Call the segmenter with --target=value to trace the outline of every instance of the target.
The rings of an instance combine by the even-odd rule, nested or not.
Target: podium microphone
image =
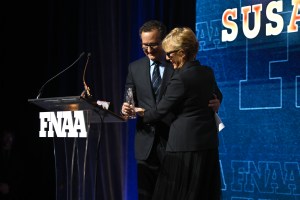
[[[87,58],[87,59],[84,70],[83,77],[83,81],[84,89],[82,93],[81,92],[81,97],[84,97],[89,98],[93,96],[90,94],[90,89],[86,83],[85,79],[85,75],[88,63],[89,63],[89,59],[91,55],[91,53],[88,53]]]
[[[37,100],[41,95],[42,93],[44,88],[48,83],[61,74],[70,68],[78,62],[85,53],[86,52],[82,52],[78,58],[69,66],[62,71],[57,74],[44,83],[40,89],[38,94],[36,98]]]

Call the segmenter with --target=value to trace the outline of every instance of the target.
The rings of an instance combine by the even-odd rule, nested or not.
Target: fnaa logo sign
[[[83,138],[87,137],[87,132],[85,120],[84,115],[84,111],[80,110],[82,111],[68,111],[46,112],[40,112],[39,114],[40,122],[40,126],[39,137],[54,137],[54,133],[55,131],[57,137],[69,137],[74,138],[79,137]]]

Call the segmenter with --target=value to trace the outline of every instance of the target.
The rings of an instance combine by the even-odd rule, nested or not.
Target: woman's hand
[[[136,107],[135,106],[135,111],[139,116],[143,117],[144,115],[145,109],[144,108]]]
[[[219,109],[220,105],[220,101],[215,94],[213,94],[214,98],[211,100],[209,102],[208,106],[210,107],[217,113]]]

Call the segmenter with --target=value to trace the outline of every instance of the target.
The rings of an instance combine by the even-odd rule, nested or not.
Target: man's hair
[[[143,31],[144,32],[149,32],[156,29],[159,31],[160,35],[160,39],[163,40],[165,38],[166,34],[166,27],[162,22],[155,20],[151,20],[146,22],[140,27],[139,32],[140,37]]]

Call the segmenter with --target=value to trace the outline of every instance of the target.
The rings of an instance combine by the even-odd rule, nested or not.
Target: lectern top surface
[[[92,111],[94,115],[98,115],[95,117],[99,118],[99,115],[102,116],[105,122],[121,122],[125,121],[122,117],[118,115],[113,112],[104,109],[100,106],[94,101],[85,98],[80,96],[69,96],[65,97],[56,97],[46,98],[32,99],[28,99],[28,103],[29,102],[49,111],[70,111],[85,110]]]

